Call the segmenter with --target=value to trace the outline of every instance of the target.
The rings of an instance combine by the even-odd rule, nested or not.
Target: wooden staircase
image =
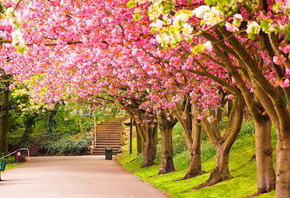
[[[111,146],[112,147],[113,155],[115,155],[120,152],[121,145],[121,139],[123,128],[121,123],[128,119],[128,117],[121,117],[123,118],[118,118],[114,120],[105,122],[97,125],[95,133],[93,133],[93,138],[92,145],[91,154],[100,155],[104,155],[105,153],[105,148],[109,146]]]

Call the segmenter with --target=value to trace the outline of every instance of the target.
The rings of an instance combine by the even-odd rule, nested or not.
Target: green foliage
[[[134,6],[136,6],[136,2],[134,0],[130,0],[130,2],[129,0],[127,4],[128,8],[136,7]]]
[[[85,121],[83,124],[83,130],[86,131],[87,131],[94,126],[94,123],[91,121]]]
[[[187,169],[189,161],[188,158],[189,160],[188,155],[188,151],[185,151],[181,153],[175,155],[173,159],[176,170],[182,170]]]
[[[239,139],[243,139],[247,137],[252,136],[255,132],[255,126],[253,121],[248,121],[250,122],[245,122],[242,127],[239,133],[237,138]]]
[[[201,161],[204,162],[211,158],[215,156],[216,152],[216,151],[211,142],[209,141],[204,141],[206,142],[202,142],[201,147]]]
[[[173,153],[174,155],[182,153],[187,150],[187,146],[186,139],[185,139],[183,130],[179,122],[178,122],[173,129],[173,139],[172,137],[173,145]]]
[[[60,139],[61,140],[53,141],[54,140],[47,141],[42,143],[41,147],[47,155],[75,155],[86,154],[88,150],[88,147],[90,143],[92,140],[91,136],[85,135],[83,139],[72,139],[72,137],[67,136]]]

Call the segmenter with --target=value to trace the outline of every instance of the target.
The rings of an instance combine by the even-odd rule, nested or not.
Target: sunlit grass
[[[117,156],[117,161],[127,170],[128,170],[143,180],[149,182],[154,186],[170,195],[174,198],[238,198],[253,194],[256,192],[256,164],[252,157],[255,153],[255,139],[254,135],[248,135],[238,140],[237,140],[233,146],[230,156],[230,171],[234,179],[222,182],[216,185],[198,190],[193,190],[193,188],[206,181],[209,177],[209,173],[204,174],[197,177],[186,180],[178,180],[183,178],[187,171],[187,167],[183,164],[187,163],[187,156],[186,151],[175,156],[174,161],[177,171],[175,172],[163,175],[157,175],[159,168],[159,164],[148,168],[140,168],[140,164],[142,163],[142,156],[136,156],[136,139],[133,140],[133,154],[129,155],[127,146],[124,146],[124,152]],[[215,167],[215,156],[213,156],[203,162],[202,165],[203,170],[209,172]],[[275,197],[275,192],[261,195],[256,197],[266,198]],[[272,143],[275,144],[275,139]]]

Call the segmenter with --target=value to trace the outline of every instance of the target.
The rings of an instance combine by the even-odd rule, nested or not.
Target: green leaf
[[[136,6],[136,2],[134,0],[130,0],[129,2],[128,0],[127,7],[130,8],[131,8]]]
[[[204,50],[204,44],[197,44],[199,45],[194,46],[192,50],[193,53],[196,54],[200,52],[203,52]]]
[[[20,46],[22,47],[17,47],[16,52],[22,54],[24,54],[26,50],[27,52],[28,48],[27,46]]]
[[[215,0],[205,0],[204,3],[208,5],[216,5],[217,3],[217,1]]]
[[[156,34],[157,30],[154,26],[151,30],[152,35],[153,34]]]
[[[193,43],[192,37],[189,37],[188,39],[188,43],[191,44]]]
[[[133,18],[135,21],[139,21],[141,18],[141,16],[139,12],[137,14],[136,12],[133,16]]]

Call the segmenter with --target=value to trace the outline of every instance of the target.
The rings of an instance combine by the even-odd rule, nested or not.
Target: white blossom
[[[164,22],[162,20],[158,19],[157,20],[149,25],[152,27],[156,27],[158,29],[162,29],[162,28],[164,24]]]
[[[10,7],[6,9],[5,14],[8,19],[12,19],[14,16],[14,9],[11,7]]]
[[[239,20],[243,20],[243,16],[240,14],[235,14],[233,17],[234,19]]]
[[[210,10],[211,10],[209,6],[205,5],[201,6],[199,6],[199,7],[192,11],[193,15],[194,15],[198,18],[204,18],[205,13],[210,12]]]
[[[183,27],[183,34],[186,35],[190,35],[193,31],[193,27],[187,23],[185,23]]]
[[[204,49],[206,49],[210,51],[212,51],[213,47],[211,41],[206,41],[204,44]]]
[[[224,14],[215,7],[211,7],[211,10],[210,11],[205,13],[203,19],[205,22],[205,24],[211,25],[215,25],[215,24],[220,22],[223,21],[224,17]]]
[[[246,32],[249,34],[258,34],[260,32],[261,28],[258,23],[254,21],[255,22],[248,22],[248,24]]]
[[[180,13],[182,14],[177,14],[179,15],[175,16],[173,23],[174,26],[178,26],[182,23],[180,22],[186,23],[187,22],[189,17],[185,14],[184,13]]]
[[[12,45],[16,46],[17,45],[23,46],[25,45],[24,42],[25,44],[23,37],[23,33],[18,29],[16,30],[11,33],[12,39]]]

